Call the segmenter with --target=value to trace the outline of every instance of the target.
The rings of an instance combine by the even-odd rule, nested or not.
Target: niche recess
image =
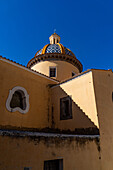
[[[6,107],[8,111],[12,112],[19,111],[21,113],[27,113],[29,109],[29,96],[25,88],[18,86],[15,87],[11,90],[9,91],[9,95],[6,102]]]

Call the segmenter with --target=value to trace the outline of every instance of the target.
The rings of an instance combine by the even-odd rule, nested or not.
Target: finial
[[[54,33],[56,33],[56,29],[54,29]]]

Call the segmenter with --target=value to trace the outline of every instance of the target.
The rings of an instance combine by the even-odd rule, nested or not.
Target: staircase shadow
[[[61,115],[60,106],[60,99],[65,97],[69,96],[60,86],[58,86],[51,89],[52,91],[52,102],[53,112],[52,119],[54,119],[54,128],[58,130],[65,132],[63,133],[68,133],[82,135],[99,135],[99,130],[95,124],[94,123],[77,104],[72,98],[72,96],[71,95],[70,97],[72,101],[72,118],[64,120],[60,120],[60,113]]]

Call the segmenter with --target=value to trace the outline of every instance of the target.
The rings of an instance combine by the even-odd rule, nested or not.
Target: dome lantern
[[[49,38],[50,42],[50,44],[56,44],[60,42],[60,36],[57,34],[56,33],[52,34]]]

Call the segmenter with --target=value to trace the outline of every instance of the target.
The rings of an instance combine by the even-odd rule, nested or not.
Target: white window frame
[[[12,112],[19,111],[19,112],[24,114],[28,112],[29,108],[29,96],[25,88],[24,88],[20,86],[17,86],[15,87],[11,90],[9,90],[9,94],[6,102],[6,107],[8,111]],[[26,106],[25,110],[24,110],[19,107],[12,108],[10,107],[10,103],[14,93],[16,92],[14,91],[19,91],[19,90],[23,91],[24,94],[26,99]]]

